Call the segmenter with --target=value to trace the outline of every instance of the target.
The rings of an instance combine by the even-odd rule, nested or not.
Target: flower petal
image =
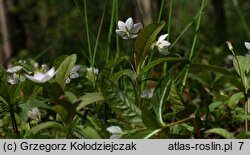
[[[55,68],[53,67],[45,74],[50,76],[53,77],[56,73]]]
[[[138,35],[133,34],[129,34],[131,35],[128,37],[132,39],[137,37]]]
[[[122,30],[117,29],[116,32],[116,33],[122,37],[126,35],[126,32]]]
[[[11,73],[15,73],[22,69],[22,66],[16,66],[8,68],[6,72]]]
[[[41,79],[42,84],[43,83],[44,83],[48,81],[54,77],[52,76],[51,76],[47,74]]]
[[[71,79],[70,78],[66,78],[65,82],[66,84],[70,83]]]
[[[159,52],[163,54],[164,55],[165,55],[169,54],[168,49],[166,46],[162,48],[158,47]]]
[[[131,31],[134,25],[133,23],[133,19],[131,17],[129,18],[128,18],[125,24],[126,27],[128,31]]]
[[[161,35],[158,39],[159,44],[160,43],[164,40],[165,40],[168,35],[169,34],[163,34],[165,35]]]
[[[248,42],[244,42],[246,48],[250,51],[250,43]]]
[[[164,40],[163,40],[160,45],[165,47],[170,46],[170,43],[168,41]]]
[[[118,26],[119,30],[126,31],[125,23],[121,21],[118,21]]]
[[[142,24],[141,23],[138,23],[134,24],[134,25],[131,31],[130,32],[135,34],[139,32],[138,31],[142,28]]]
[[[39,80],[35,78],[32,76],[25,74],[25,77],[34,82],[41,83],[42,83],[41,80]]]
[[[113,134],[121,134],[122,133],[122,129],[118,126],[111,126],[107,128],[107,131]]]
[[[79,70],[80,66],[76,66],[72,68],[71,73],[71,74],[75,73]]]
[[[77,73],[73,73],[75,74],[71,74],[70,77],[72,79],[78,78],[79,76],[79,74]]]
[[[128,37],[129,36],[125,35],[121,37],[124,39],[128,39]]]

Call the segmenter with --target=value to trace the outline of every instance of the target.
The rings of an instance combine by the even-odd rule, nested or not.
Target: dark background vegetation
[[[84,5],[82,0],[2,0],[0,3],[1,24],[0,25],[0,63],[7,64],[13,57],[15,60],[31,58],[37,58],[37,61],[48,63],[52,61],[59,55],[77,53],[79,63],[88,64],[88,50],[84,17],[85,15],[83,9]],[[250,1],[239,0],[238,4],[247,25],[244,25],[232,0],[210,0],[203,16],[200,32],[200,39],[198,47],[202,49],[198,55],[207,61],[216,64],[225,63],[221,60],[231,53],[225,48],[225,41],[231,40],[237,50],[245,52],[243,41],[250,41],[248,28],[250,15],[249,13],[250,5]],[[174,9],[173,22],[171,26],[171,31],[170,42],[174,40],[193,19],[199,9],[201,2],[200,0],[174,0]],[[87,0],[87,5],[91,42],[93,46],[96,40],[98,30],[100,23],[105,0]],[[106,56],[107,48],[107,42],[112,6],[112,0],[107,0],[107,9],[105,15],[98,48],[96,66],[101,65],[101,59]],[[139,7],[142,14],[144,23],[147,24],[157,20],[160,8],[161,0],[138,0]],[[135,4],[135,0],[120,0],[119,20],[125,21],[130,15],[137,22],[141,22]],[[182,37],[173,49],[174,52],[184,55],[190,50],[195,32],[195,26],[192,26]],[[163,13],[162,20],[168,21],[169,0],[166,0]],[[115,53],[115,29],[114,27],[112,38],[111,53]],[[127,53],[126,48],[122,48],[121,53]]]

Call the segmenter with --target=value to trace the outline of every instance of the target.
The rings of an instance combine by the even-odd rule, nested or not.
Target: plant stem
[[[110,51],[111,46],[111,42],[113,30],[114,25],[115,21],[115,16],[116,10],[115,12],[116,8],[116,0],[113,0],[112,3],[112,11],[111,15],[110,24],[108,38],[108,46],[106,60],[109,61]]]
[[[138,90],[137,89],[138,97],[138,106],[141,111],[142,107],[142,103],[141,92],[141,82],[138,78],[137,82]]]
[[[248,118],[247,120],[248,112],[248,99],[247,94],[244,94],[245,97],[244,106],[245,120],[245,131],[247,134],[248,130]]]
[[[116,16],[116,23],[118,23],[119,13],[119,0],[115,0],[116,4],[115,2],[116,6],[115,4],[115,8],[116,12],[115,10]],[[117,50],[116,57],[119,57],[120,53],[119,47],[120,49],[119,44],[119,37],[120,36],[116,35],[116,48]]]
[[[174,0],[170,0],[170,6],[168,20],[168,25],[167,30],[168,36],[167,40],[169,41],[170,39],[170,35],[172,20],[173,12],[174,4]],[[167,62],[164,63],[163,71],[163,75],[165,75],[167,71]]]
[[[85,20],[86,32],[87,36],[88,48],[90,63],[90,64],[92,68],[94,64],[93,63],[93,59],[92,54],[91,50],[92,52],[91,47],[91,45],[89,31],[88,22],[87,7],[86,0],[84,0],[84,10]]]
[[[194,38],[193,41],[192,45],[191,50],[188,57],[190,61],[192,61],[194,54],[195,49],[198,37],[198,32],[200,28],[201,20],[203,9],[206,6],[207,0],[202,0],[202,2],[201,7],[199,12],[202,12],[199,15],[197,22],[196,29],[196,33]],[[181,88],[181,95],[183,92],[184,88],[186,84],[187,77],[189,72],[189,67],[188,67],[184,75],[184,76]]]
[[[93,64],[94,66],[95,62],[96,53],[99,41],[101,31],[102,27],[105,14],[106,10],[107,2],[107,0],[106,0],[104,5],[104,9],[102,15],[100,25],[99,27],[97,36],[94,49],[93,56]]]
[[[171,123],[165,126],[167,127],[171,127],[171,126],[183,123],[189,120],[195,119],[195,114],[192,114],[188,117],[175,122]]]
[[[14,133],[16,133],[16,135],[19,135],[17,124],[15,116],[14,111],[12,106],[10,106],[10,112],[12,123],[12,125]]]
[[[162,0],[161,3],[160,11],[158,17],[158,23],[159,23],[161,19],[164,6],[164,4],[165,0]]]

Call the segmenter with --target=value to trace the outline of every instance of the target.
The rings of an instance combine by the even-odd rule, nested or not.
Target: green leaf
[[[223,102],[217,101],[214,102],[209,105],[209,110],[210,112],[214,112],[216,109],[222,105],[223,105]]]
[[[64,60],[69,56],[67,55],[64,55],[57,57],[54,62],[53,65],[55,68],[59,68],[59,67]]]
[[[169,99],[168,99],[170,103],[171,109],[175,112],[179,112],[184,110],[184,104],[182,102],[180,95],[177,93],[175,84],[173,83],[175,82],[172,82],[170,91],[169,95]]]
[[[32,128],[29,132],[29,134],[34,135],[43,130],[51,128],[54,128],[64,131],[65,129],[63,125],[59,123],[52,121],[47,121],[49,122],[45,122],[37,125]]]
[[[139,76],[143,76],[141,75],[146,72],[151,69],[151,68],[164,62],[173,62],[171,61],[181,62],[187,64],[191,63],[190,62],[188,59],[179,57],[168,57],[164,58],[161,58],[150,62],[145,66],[143,67]]]
[[[126,95],[110,80],[105,77],[102,77],[101,80],[101,91],[109,107],[118,115],[119,115],[123,118],[129,122],[134,124],[137,126],[143,126],[142,120],[141,117],[141,111],[133,104],[135,103],[130,102]]]
[[[81,110],[83,108],[88,105],[96,102],[100,102],[104,100],[102,93],[98,92],[94,92],[96,93],[88,93],[85,95],[79,98],[80,102],[81,101],[77,107],[76,110],[77,111]]]
[[[250,120],[250,114],[246,115],[242,114],[240,115],[236,115],[234,116],[235,120],[242,122],[243,122],[247,119],[249,122]]]
[[[77,126],[73,128],[73,131],[79,134],[85,138],[86,139],[100,139],[102,138],[99,134],[94,128],[87,126],[86,127],[82,126]]]
[[[137,77],[135,73],[131,70],[130,69],[126,69],[124,70],[118,71],[118,72],[113,74],[111,80],[112,78],[112,81],[116,82],[118,80],[124,75],[128,76],[132,81],[135,81]]]
[[[157,129],[161,128],[161,124],[159,124],[155,117],[147,108],[143,108],[142,113],[142,119],[145,126],[149,129]]]
[[[250,131],[246,132],[241,132],[234,137],[237,139],[250,139]]]
[[[65,94],[66,98],[67,96],[68,101],[70,101],[72,103],[76,102],[78,100],[76,95],[72,92],[68,91],[66,91]]]
[[[244,86],[247,92],[248,88],[249,90],[250,78],[250,57],[248,56],[235,56],[237,57],[233,59],[233,64],[236,71],[237,71],[238,75],[242,77],[242,81]]]
[[[70,75],[72,68],[73,68],[77,58],[76,54],[74,54],[68,57],[62,62],[57,71],[56,77],[55,78],[56,80],[64,90],[65,86],[65,79]]]
[[[220,128],[212,128],[214,129],[210,129],[205,132],[205,133],[216,134],[221,136],[227,139],[234,139],[234,138],[233,134],[224,129]]]
[[[244,99],[244,94],[242,92],[238,92],[240,93],[233,94],[230,98],[228,102],[228,106],[233,109],[235,109],[237,106],[240,100]]]
[[[67,110],[67,108],[66,110],[63,106],[59,105],[56,105],[51,108],[54,112],[58,113],[58,114],[64,122],[69,122],[70,121],[69,114]]]
[[[152,102],[154,103],[153,108],[154,111],[157,119],[160,124],[164,126],[165,124],[162,118],[162,109],[163,105],[165,102],[166,101],[171,89],[172,81],[169,77],[170,76],[165,76],[159,83],[155,89],[154,94],[152,98]]]
[[[138,36],[135,41],[134,47],[136,55],[137,62],[140,63],[144,60],[148,53],[152,45],[156,40],[156,38],[157,36],[164,27],[165,26],[165,22],[163,21],[160,23],[153,23],[142,29],[138,35]]]
[[[0,97],[0,104],[1,102],[4,103],[7,107],[8,105],[8,104],[6,100],[1,96]]]
[[[227,81],[231,82],[231,84],[232,84],[241,90],[244,90],[244,87],[240,81],[239,81],[237,76],[231,72],[227,70],[217,66],[211,65],[202,64],[198,63],[193,63],[190,65],[190,69],[195,70],[203,70],[208,71],[215,72],[225,75],[225,76],[224,80]]]

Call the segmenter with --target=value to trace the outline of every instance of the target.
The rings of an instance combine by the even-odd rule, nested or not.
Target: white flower
[[[142,98],[152,98],[154,92],[154,88],[153,88],[149,90],[148,89],[144,90],[143,91],[141,95]]]
[[[123,133],[122,129],[118,126],[111,126],[107,128],[107,131],[111,133],[112,134],[110,138],[111,139],[117,139],[121,138],[121,137]]]
[[[6,72],[11,73],[15,73],[22,69],[24,67],[20,66],[15,66],[13,67],[9,67]]]
[[[39,120],[40,120],[41,114],[40,110],[36,107],[37,108],[34,108],[29,111],[28,112],[28,116],[30,119]]]
[[[244,42],[245,46],[248,50],[250,53],[250,43],[248,42]]]
[[[31,76],[26,74],[25,76],[32,81],[39,83],[44,83],[48,81],[54,77],[56,73],[55,69],[53,66],[49,71],[44,73],[42,72],[36,72],[35,71],[34,76]]]
[[[97,68],[89,67],[88,69],[87,67],[87,72],[92,73],[94,73],[94,75],[98,75],[99,71],[99,69]]]
[[[135,24],[134,25],[133,20],[131,17],[127,19],[125,23],[121,21],[118,21],[118,28],[120,28],[116,30],[116,33],[122,37],[123,39],[127,39],[131,38],[132,39],[137,37],[137,34],[142,27],[142,24],[141,23],[137,23]]]
[[[70,76],[66,78],[65,83],[68,83],[66,84],[70,83],[71,79],[74,79],[79,77],[79,74],[76,72],[79,70],[80,66],[77,66],[73,67],[71,71]]]
[[[165,40],[167,38],[168,34],[163,34],[165,35],[161,35],[155,43],[153,43],[152,48],[156,46],[158,48],[159,52],[160,52],[165,55],[167,55],[168,54],[167,49],[169,45],[170,47],[171,42],[170,44],[169,42]]]
[[[11,85],[16,84],[17,84],[17,83],[25,80],[25,77],[22,75],[17,75],[15,72],[11,78],[9,75],[8,79],[8,83],[13,84]]]

